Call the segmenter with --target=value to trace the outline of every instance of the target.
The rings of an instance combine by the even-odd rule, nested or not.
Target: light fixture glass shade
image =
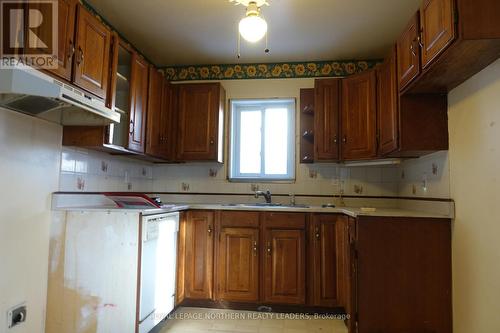
[[[253,43],[258,41],[262,39],[266,35],[268,26],[266,21],[262,17],[255,15],[249,15],[242,19],[239,24],[239,31],[242,37],[249,42]]]

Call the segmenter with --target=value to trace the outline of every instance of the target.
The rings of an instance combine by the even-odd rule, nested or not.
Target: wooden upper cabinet
[[[111,35],[110,30],[99,21],[95,16],[90,13],[80,4],[78,6],[75,59],[74,62],[74,83],[80,87],[105,100],[106,96],[110,67],[110,57]]]
[[[287,304],[305,304],[306,290],[306,247],[305,222],[306,218],[304,214],[294,213],[265,213],[264,216],[264,284],[263,288],[264,298],[263,302]]]
[[[226,227],[221,229],[219,241],[219,249],[217,257],[218,263],[218,297],[222,300],[226,301],[249,302],[257,302],[259,298],[259,229],[255,228],[236,228]]]
[[[389,57],[380,65],[376,68],[377,78],[377,115],[378,137],[378,155],[383,156],[396,150],[399,145],[398,139],[399,131],[399,116],[398,93],[396,55],[396,50],[394,47]]]
[[[418,38],[419,40],[419,13],[417,12],[411,19],[408,25],[400,37],[397,42],[398,68],[397,67],[398,74],[398,78],[400,89],[404,88],[420,74],[420,55]]]
[[[340,306],[345,307],[347,296],[347,282],[349,269],[346,266],[345,256],[347,255],[348,233],[348,224],[347,217],[342,215],[328,214],[318,214],[313,216],[310,232],[310,267],[309,271],[310,275],[310,289],[312,301],[312,305],[326,307],[336,307]]]
[[[213,268],[214,246],[214,211],[189,211],[186,216],[185,245],[184,252],[185,250],[185,297],[192,299],[213,299]]]
[[[432,62],[434,58],[442,52],[451,42],[455,40],[456,34],[454,19],[454,0],[424,0],[421,6],[420,13],[420,30],[421,32],[419,38],[422,50],[422,67],[425,69]]]
[[[349,77],[342,81],[341,125],[342,145],[341,157],[345,160],[361,160],[376,157],[377,150],[376,135],[376,75],[374,69],[366,72]]]
[[[129,132],[128,149],[139,152],[144,152],[145,148],[145,137],[147,109],[148,85],[149,65],[145,60],[136,53],[134,53],[132,59],[131,86],[130,90],[131,98],[130,107]]]
[[[159,71],[152,67],[150,69],[149,92],[148,102],[147,123],[146,154],[168,160],[172,159],[171,153],[173,146],[171,133],[172,123],[172,89],[170,84]]]
[[[213,161],[222,162],[223,138],[224,104],[225,106],[225,92],[220,83],[204,83],[200,84],[183,84],[179,85],[178,102],[178,110],[177,159],[183,161]]]
[[[73,58],[75,51],[74,41],[76,9],[77,1],[75,0],[58,0],[58,42],[57,59],[56,59],[58,67],[54,69],[49,69],[49,71],[69,81],[72,79],[72,70]],[[52,34],[52,28],[50,24],[46,25],[42,25],[38,28],[30,28],[38,36],[43,36],[48,34]],[[32,3],[29,8],[33,8],[38,4]],[[44,53],[46,49],[40,48],[40,52]],[[37,8],[43,12],[43,6]],[[46,40],[46,37],[41,39]]]
[[[314,138],[315,152],[314,161],[335,161],[339,159],[339,120],[340,98],[340,79],[323,79],[315,81],[314,122],[315,120]]]

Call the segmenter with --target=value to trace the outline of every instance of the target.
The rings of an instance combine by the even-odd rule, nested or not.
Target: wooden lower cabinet
[[[354,218],[342,214],[239,211],[207,211],[195,210],[182,214],[179,235],[179,248],[177,304],[232,308],[254,310],[260,305],[270,305],[273,309],[285,308],[296,311],[312,311],[328,309],[332,312],[349,314],[349,319],[346,323],[350,333],[404,333],[451,333],[451,220],[445,219],[362,216]]]
[[[452,333],[451,282],[451,221],[447,219],[380,217],[359,217],[356,222],[356,237],[354,249],[356,258],[355,271],[356,296],[354,306],[357,313],[357,333],[383,332],[388,333],[425,333]]]
[[[224,227],[220,233],[219,248],[217,257],[218,263],[218,298],[222,300],[239,302],[243,301],[248,302],[257,302],[259,298],[259,247],[259,230],[254,228],[232,228]]]
[[[214,211],[188,211],[185,223],[185,243],[184,247],[185,255],[185,270],[184,275],[185,283],[184,287],[185,289],[184,294],[185,298],[194,299],[213,299],[213,284],[214,268],[213,264],[214,250]]]
[[[267,303],[296,304],[300,305],[305,304],[306,298],[306,233],[305,228],[306,218],[305,214],[293,213],[265,213],[263,222],[264,236],[264,248],[263,279],[264,283],[263,288],[263,301]]]
[[[309,297],[311,305],[315,306],[330,307],[340,307],[346,304],[349,292],[347,282],[349,275],[348,263],[345,259],[348,252],[348,220],[345,215],[329,214],[315,214],[312,219],[309,234],[309,262],[308,266],[309,284]]]

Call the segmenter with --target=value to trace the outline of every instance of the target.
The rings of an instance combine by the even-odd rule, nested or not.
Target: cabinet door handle
[[[414,39],[410,45],[410,50],[413,56],[416,57],[417,55],[415,47],[415,43],[419,42],[418,41],[418,37]]]
[[[267,242],[267,253],[270,257],[272,253],[272,249],[271,242]]]
[[[418,44],[420,47],[420,48],[424,49],[424,44],[423,44],[421,36],[420,36],[418,37],[417,38]]]
[[[210,141],[210,145],[214,145],[215,142],[214,139],[211,139]]]
[[[338,143],[338,139],[337,135],[334,135],[333,139],[333,143],[337,144]]]
[[[319,227],[316,227],[315,230],[315,237],[318,241],[320,238],[320,232]]]
[[[130,130],[129,134],[132,135],[133,135],[135,127],[135,125],[133,121],[130,121]]]
[[[345,145],[347,142],[347,138],[345,135],[342,140],[342,141]]]
[[[210,224],[208,227],[208,235],[211,236],[212,234],[212,227]]]
[[[423,29],[420,29],[419,34],[417,38],[418,43],[421,48],[424,49],[423,34]]]
[[[83,65],[84,59],[84,53],[81,47],[79,45],[78,49],[79,53],[79,57],[77,57],[77,65],[79,65],[79,67],[82,63]]]
[[[73,56],[75,52],[75,47],[72,40],[69,40],[69,51],[67,57],[69,59],[71,59]]]
[[[254,241],[253,244],[253,248],[254,256],[255,256],[257,255],[258,245],[257,241]]]

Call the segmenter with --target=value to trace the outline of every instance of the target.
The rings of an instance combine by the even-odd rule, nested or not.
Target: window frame
[[[296,98],[257,98],[253,99],[229,99],[230,108],[229,151],[228,176],[228,180],[232,182],[295,182],[296,178],[296,127],[297,107]],[[289,114],[288,121],[288,136],[287,140],[288,144],[287,169],[289,172],[285,175],[265,175],[265,109],[274,106],[286,108]],[[242,107],[246,110],[251,110],[260,111],[262,115],[261,150],[261,173],[248,174],[248,173],[243,174],[238,172],[239,168],[239,160],[240,152],[236,150],[239,149],[240,137],[240,123]]]

